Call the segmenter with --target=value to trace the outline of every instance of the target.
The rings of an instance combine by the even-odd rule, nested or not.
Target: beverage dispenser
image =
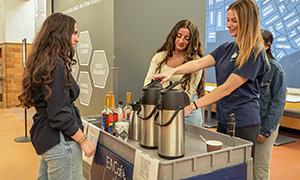
[[[170,159],[178,158],[184,156],[185,150],[185,136],[184,107],[190,104],[190,101],[188,96],[184,91],[180,90],[172,89],[183,81],[177,81],[170,85],[166,88],[160,91],[161,94],[159,102],[159,116],[155,120],[155,122],[158,126],[158,155],[163,158]]]
[[[131,104],[132,110],[130,115],[129,126],[129,139],[137,141],[140,139],[140,118],[139,120],[137,113],[138,115],[141,110],[140,106],[140,102],[137,101]]]
[[[139,113],[138,116],[141,120],[140,131],[141,132],[140,139],[140,143],[141,147],[147,148],[149,149],[153,149],[157,148],[157,126],[154,122],[154,115],[158,110],[158,106],[157,101],[159,100],[160,92],[161,88],[162,90],[162,84],[161,86],[160,81],[154,81],[143,87],[143,94],[141,98],[141,116]]]

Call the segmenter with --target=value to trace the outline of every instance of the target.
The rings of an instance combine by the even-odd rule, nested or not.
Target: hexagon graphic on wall
[[[77,81],[77,78],[79,70],[79,65],[77,53],[75,51],[75,54],[73,58],[78,62],[70,68],[72,68],[72,72],[71,73],[74,79]]]
[[[90,101],[92,93],[92,86],[88,72],[84,71],[80,71],[78,81],[78,85],[79,83],[80,89],[79,102],[84,105],[87,106],[89,106]]]
[[[90,59],[90,58],[92,51],[92,46],[90,38],[89,33],[88,31],[82,31],[84,32],[80,32],[79,37],[79,41],[77,45],[77,51],[80,65],[83,66],[88,66]]]
[[[109,68],[105,52],[104,50],[98,50],[94,51],[91,63],[90,70],[92,77],[94,86],[100,88],[104,88],[106,84],[106,82],[109,72]]]

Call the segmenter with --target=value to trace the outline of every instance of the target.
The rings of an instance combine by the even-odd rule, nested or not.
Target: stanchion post
[[[31,140],[30,136],[27,136],[27,110],[28,109],[24,108],[25,114],[24,113],[25,119],[25,136],[18,137],[14,139],[16,143],[17,142],[30,142]],[[26,56],[26,50],[27,52],[26,45],[26,39],[25,37],[22,41],[22,56],[23,68],[25,68]]]

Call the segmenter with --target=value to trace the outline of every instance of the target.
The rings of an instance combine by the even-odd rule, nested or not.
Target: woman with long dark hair
[[[40,165],[37,179],[58,179],[83,180],[82,159],[82,149],[86,156],[91,156],[95,151],[95,145],[86,136],[82,131],[83,127],[80,116],[79,111],[74,103],[79,95],[79,87],[71,74],[71,68],[76,62],[73,58],[75,44],[79,41],[78,36],[78,27],[76,22],[72,17],[59,13],[54,13],[45,20],[35,38],[32,51],[26,64],[22,82],[22,94],[18,97],[21,103],[20,105],[26,108],[34,107],[37,111],[33,117],[34,122],[30,130],[31,140],[34,147],[40,159]]]
[[[174,26],[168,35],[163,45],[158,49],[156,53],[153,57],[146,77],[144,82],[144,86],[145,85],[151,82],[153,75],[164,72],[177,67],[187,62],[203,57],[202,45],[200,40],[199,33],[198,29],[194,22],[189,20],[181,20]],[[169,81],[183,81],[183,83],[175,88],[185,91],[193,102],[195,100],[205,95],[205,70],[201,70],[196,72],[183,75],[177,75],[172,77]],[[185,122],[189,123],[194,125],[201,126],[202,122],[202,113],[200,109],[194,111],[189,115],[185,117]],[[169,83],[165,83],[162,87],[166,87]]]

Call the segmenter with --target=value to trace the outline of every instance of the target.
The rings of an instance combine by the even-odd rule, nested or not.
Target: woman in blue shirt
[[[215,66],[216,73],[217,87],[207,95],[193,102],[185,108],[185,115],[187,115],[195,109],[217,102],[216,112],[218,121],[218,132],[227,133],[228,121],[229,114],[234,113],[236,121],[236,136],[249,140],[253,142],[252,155],[253,157],[256,142],[259,132],[259,125],[261,121],[259,116],[260,108],[258,103],[259,93],[259,85],[264,75],[268,69],[268,62],[265,57],[265,53],[263,41],[261,33],[258,7],[253,0],[237,0],[228,7],[227,14],[227,27],[232,37],[235,37],[235,41],[230,43],[224,43],[217,48],[210,54],[198,60],[189,62],[172,70],[166,72],[152,77],[156,79],[164,78],[161,83],[169,80],[172,75],[179,74],[184,74],[193,72],[210,67]]]

